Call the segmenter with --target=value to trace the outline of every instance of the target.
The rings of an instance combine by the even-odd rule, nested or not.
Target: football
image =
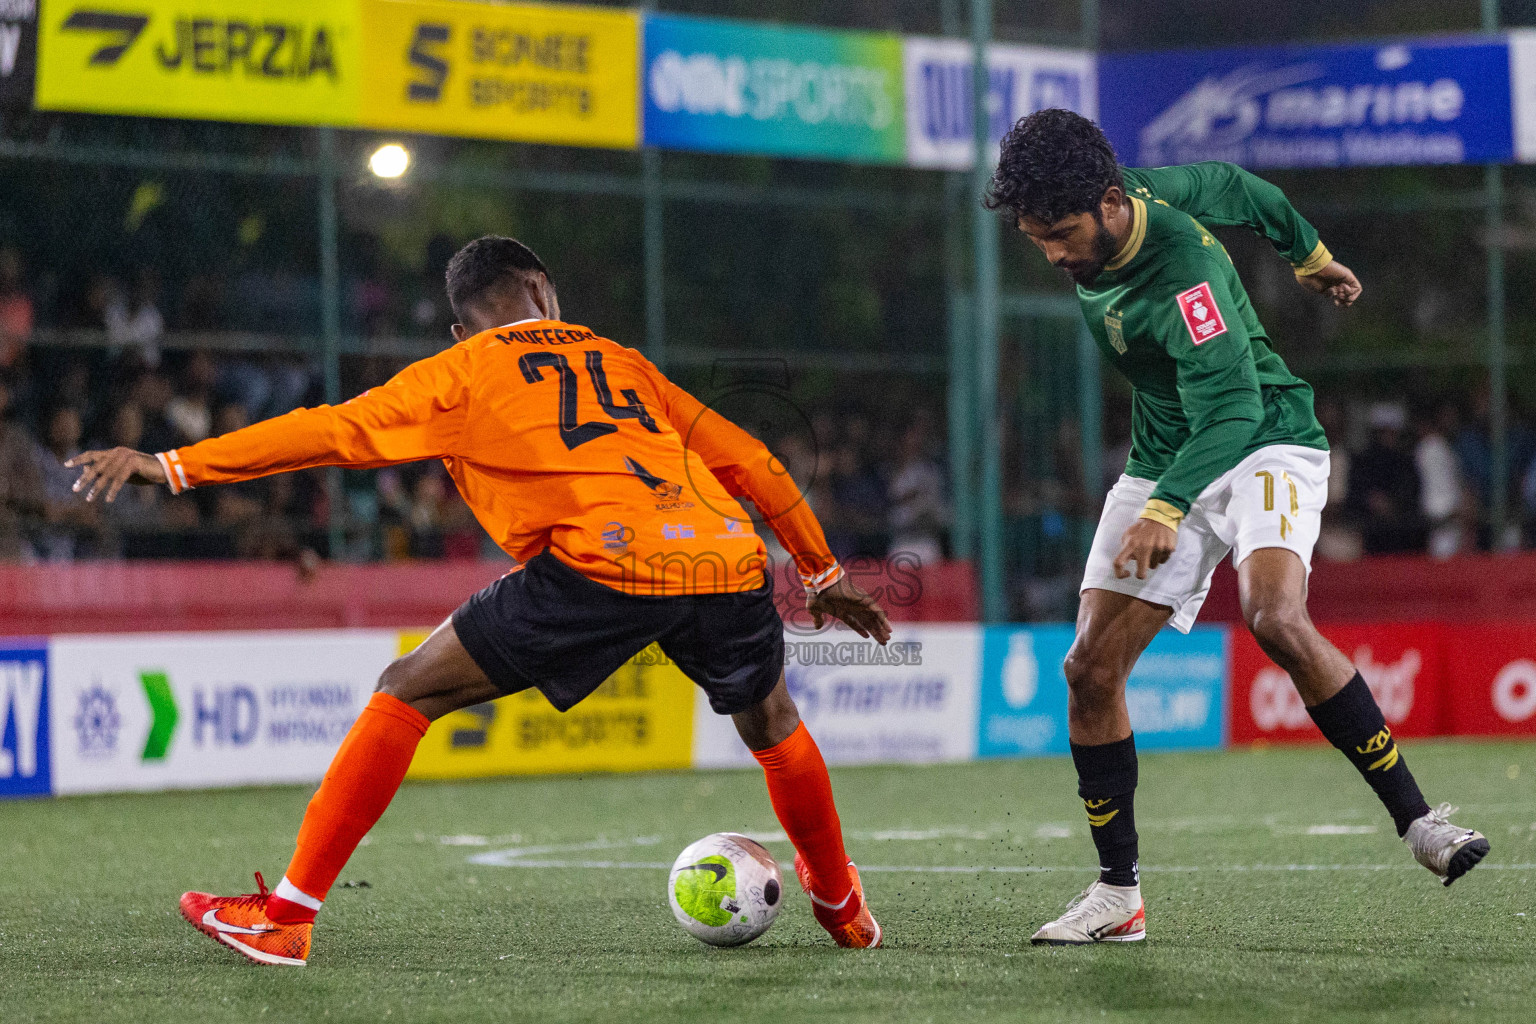
[[[704,943],[716,946],[735,946],[751,942],[769,929],[782,906],[783,886],[779,865],[766,847],[743,835],[724,832],[708,835],[685,848],[675,861],[668,878],[668,899],[675,916],[684,929]]]

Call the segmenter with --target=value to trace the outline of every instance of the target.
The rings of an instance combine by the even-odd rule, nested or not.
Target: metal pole
[[[1503,219],[1503,168],[1496,164],[1485,167],[1485,228],[1488,239],[1486,277],[1488,337],[1490,474],[1489,518],[1492,550],[1500,550],[1507,525],[1508,474],[1509,468],[1508,435],[1507,354],[1505,315],[1505,263]],[[1499,30],[1499,0],[1482,0],[1482,29],[1492,34]]]
[[[977,411],[980,425],[980,485],[977,498],[981,589],[981,613],[984,622],[1002,622],[1008,617],[1002,548],[1001,435],[997,395],[999,329],[998,288],[999,237],[997,218],[980,204],[994,163],[990,129],[988,52],[992,28],[992,0],[971,0],[973,59],[972,90],[975,152],[973,210],[976,286],[974,290]]]
[[[651,361],[664,372],[667,368],[667,342],[666,338],[663,212],[664,201],[661,193],[660,152],[648,146],[642,153],[643,225],[643,245],[646,352]]]
[[[965,211],[974,199],[970,194],[970,176],[963,172],[944,172],[943,208],[948,356],[947,409],[952,506],[951,555],[959,560],[974,560],[976,552],[974,445],[976,427],[973,372],[974,356],[971,347],[974,323],[966,297]],[[959,0],[941,0],[941,27],[945,37],[958,37],[963,32]]]
[[[1080,549],[1085,559],[1090,549],[1094,531],[1097,525],[1093,510],[1103,496],[1101,492],[1103,477],[1101,360],[1091,334],[1080,319],[1077,335],[1078,405],[1080,428],[1081,468],[1085,493],[1091,502],[1081,526]],[[1081,46],[1090,51],[1096,51],[1098,44],[1099,20],[1099,0],[1081,0],[1080,9]]]
[[[321,352],[325,402],[333,405],[341,402],[339,361],[341,340],[339,251],[337,199],[338,172],[334,129],[322,126],[319,131],[319,212],[318,219],[321,289]],[[329,508],[329,549],[332,560],[341,558],[345,542],[344,490],[341,469],[333,468],[327,472],[326,480]]]

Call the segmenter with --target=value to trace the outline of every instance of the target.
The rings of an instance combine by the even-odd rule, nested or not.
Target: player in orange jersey
[[[891,633],[884,611],[844,575],[799,490],[764,445],[673,384],[640,354],[561,319],[556,293],[542,261],[516,240],[487,236],[465,246],[447,266],[456,344],[341,406],[303,409],[192,446],[152,455],[123,448],[82,453],[68,463],[82,470],[74,490],[111,502],[124,484],[167,484],[173,492],[315,466],[374,467],[440,457],[483,527],[521,566],[468,600],[416,650],[387,667],[371,700],[348,734],[306,812],[288,869],[277,889],[234,898],[191,892],[181,898],[182,913],[200,930],[258,963],[304,965],[316,913],[352,852],[391,801],[430,722],[449,712],[533,687],[563,712],[581,701],[627,660],[654,641],[705,691],[715,712],[729,714],[765,771],[771,802],[796,851],[797,871],[818,920],[841,947],[877,947],[882,939],[845,848],[825,765],[785,686],[782,624],[774,604],[764,548],[738,498],[749,498],[796,560],[815,626],[831,616],[883,644]]]

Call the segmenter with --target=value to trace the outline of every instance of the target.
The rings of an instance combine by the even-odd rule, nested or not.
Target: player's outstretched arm
[[[165,484],[167,480],[165,469],[154,456],[124,447],[118,447],[108,450],[85,451],[63,463],[68,468],[80,468],[81,474],[72,488],[77,493],[84,491],[86,501],[94,501],[98,494],[103,495],[104,502],[111,503],[125,484],[148,485]]]
[[[469,374],[467,349],[456,347],[407,367],[387,383],[340,405],[300,409],[233,432],[155,456],[173,493],[200,486],[243,481],[277,473],[323,466],[370,468],[450,455],[465,423]]]

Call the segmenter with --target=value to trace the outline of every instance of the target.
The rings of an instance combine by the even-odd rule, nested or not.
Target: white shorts
[[[1240,564],[1253,550],[1278,547],[1296,552],[1310,573],[1312,551],[1319,535],[1321,513],[1326,502],[1330,464],[1328,452],[1296,445],[1272,445],[1257,450],[1206,488],[1194,503],[1179,529],[1176,549],[1169,560],[1142,579],[1117,579],[1112,566],[1126,530],[1136,521],[1155,488],[1155,481],[1122,475],[1108,495],[1087,562],[1081,590],[1104,589],[1173,608],[1170,624],[1182,632],[1189,632],[1208,593],[1213,572],[1229,551],[1234,551],[1234,565]]]

